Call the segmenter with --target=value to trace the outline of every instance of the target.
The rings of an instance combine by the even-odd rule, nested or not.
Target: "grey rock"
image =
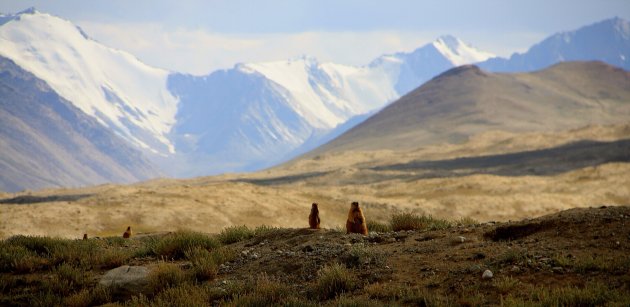
[[[482,275],[482,279],[489,279],[493,278],[493,272],[487,269],[487,270],[484,271]]]
[[[140,266],[129,266],[125,265],[106,272],[99,282],[99,284],[108,288],[114,297],[119,298],[129,298],[140,293],[147,294],[150,292],[148,278],[149,272],[150,272],[148,268]]]

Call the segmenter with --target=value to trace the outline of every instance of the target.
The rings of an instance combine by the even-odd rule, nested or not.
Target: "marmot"
[[[83,240],[88,240],[88,235],[86,232],[83,236]]]
[[[309,224],[311,229],[320,229],[320,220],[319,215],[318,204],[317,203],[313,203],[309,217]]]
[[[352,202],[350,210],[348,215],[347,224],[346,222],[347,233],[360,233],[364,235],[368,234],[367,224],[362,210],[359,206],[359,202]]]
[[[130,226],[128,226],[126,231],[123,234],[123,238],[130,238],[132,235],[132,231]]]

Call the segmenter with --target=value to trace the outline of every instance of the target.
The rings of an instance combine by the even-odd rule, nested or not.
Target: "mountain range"
[[[514,55],[509,59],[496,58],[490,53],[481,51],[452,36],[444,36],[411,52],[404,52],[381,56],[365,66],[351,66],[333,63],[321,63],[314,58],[306,56],[285,61],[237,64],[231,69],[216,71],[203,77],[168,71],[148,66],[126,52],[107,47],[92,39],[77,26],[64,19],[30,9],[16,14],[0,16],[0,55],[48,86],[51,90],[110,133],[115,142],[121,141],[142,154],[126,156],[129,163],[145,166],[153,171],[137,174],[136,179],[155,176],[157,168],[168,176],[186,177],[236,171],[250,171],[270,166],[315,148],[341,134],[395,100],[446,70],[462,65],[474,63],[489,71],[527,71],[565,60],[601,60],[627,69],[629,30],[628,22],[618,18],[605,21],[570,32],[557,34],[534,46],[527,53]],[[37,188],[62,185],[53,181],[48,183],[42,182],[27,188]],[[36,174],[36,170],[15,167],[17,173]],[[27,186],[13,182],[7,190],[19,190]],[[101,166],[105,168],[124,162],[115,159]],[[13,145],[13,150],[28,157],[28,153]],[[19,102],[13,101],[2,108],[13,108]],[[12,181],[2,173],[2,181]],[[7,76],[0,70],[0,81]]]
[[[44,82],[18,66],[10,60],[0,56],[0,153],[0,190],[13,191],[25,189],[38,189],[42,187],[73,187],[113,182],[133,182],[160,176],[160,172],[134,147],[76,107],[69,101],[61,97]]]
[[[327,152],[337,152],[361,150],[408,150],[442,142],[456,143],[468,140],[471,136],[491,130],[509,132],[544,132],[565,130],[587,125],[618,124],[627,123],[630,116],[630,72],[598,61],[590,62],[564,62],[533,73],[493,73],[485,71],[474,65],[464,65],[445,72],[414,90],[339,137],[309,153],[311,156]]]

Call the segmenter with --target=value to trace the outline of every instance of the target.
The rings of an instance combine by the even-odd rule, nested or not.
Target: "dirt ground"
[[[334,261],[352,265],[352,259],[348,259],[346,252],[354,246],[361,245],[373,253],[371,262],[354,264],[365,286],[379,284],[384,288],[419,287],[443,295],[453,295],[458,301],[481,295],[486,303],[500,304],[501,297],[507,294],[526,296],[529,287],[583,287],[589,283],[601,283],[626,291],[630,290],[630,207],[600,207],[602,208],[573,209],[535,219],[504,223],[485,223],[432,231],[415,231],[375,234],[366,237],[325,230],[287,230],[281,235],[242,242],[236,245],[237,250],[248,254],[226,268],[218,280],[240,279],[264,272],[290,283],[301,284],[305,292],[321,266]],[[493,271],[492,279],[481,279],[485,270]],[[384,259],[381,263],[373,258]]]

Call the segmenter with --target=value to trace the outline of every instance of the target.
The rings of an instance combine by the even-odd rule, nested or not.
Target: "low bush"
[[[185,257],[185,252],[195,248],[212,249],[219,247],[221,244],[214,238],[208,235],[196,232],[186,231],[181,231],[163,237],[158,241],[153,244],[153,254],[170,259],[181,259]]]
[[[219,241],[224,244],[231,244],[235,243],[252,238],[255,234],[255,232],[244,225],[239,226],[231,226],[226,228],[222,230],[218,237]],[[264,231],[262,228],[260,232]]]
[[[381,233],[388,232],[392,231],[391,225],[386,224],[371,220],[367,220],[367,225],[369,232],[377,232]]]
[[[148,278],[149,282],[149,286],[153,293],[158,293],[166,289],[171,287],[175,287],[190,280],[187,275],[178,266],[174,264],[165,263],[161,263],[150,272]]]
[[[412,230],[439,230],[448,228],[452,225],[449,221],[442,219],[436,219],[431,216],[423,215],[419,215],[414,213],[408,212],[399,213],[393,214],[391,221],[391,227],[393,231]]]
[[[315,296],[320,299],[329,299],[333,298],[339,294],[350,291],[354,288],[354,281],[355,279],[351,271],[350,271],[342,265],[337,263],[323,267],[318,273],[318,278],[314,287]]]

